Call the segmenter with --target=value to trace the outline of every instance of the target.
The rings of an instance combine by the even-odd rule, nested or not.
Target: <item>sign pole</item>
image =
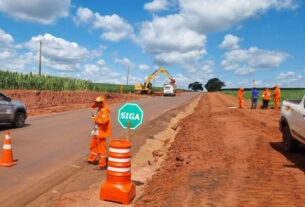
[[[127,127],[126,140],[130,142],[130,121],[127,122]]]

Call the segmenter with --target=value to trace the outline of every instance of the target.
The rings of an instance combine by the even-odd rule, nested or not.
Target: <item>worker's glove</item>
[[[91,117],[94,117],[95,116],[91,111]]]

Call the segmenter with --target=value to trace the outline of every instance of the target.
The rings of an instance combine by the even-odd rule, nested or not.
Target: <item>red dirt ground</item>
[[[260,110],[262,109],[251,110],[249,101],[245,101],[245,108],[241,109],[228,108],[239,104],[236,97],[219,93],[206,93],[195,110],[196,112],[179,121],[179,131],[166,156],[161,166],[146,185],[143,196],[135,202],[135,207],[152,207],[156,206],[177,207],[192,206],[196,207],[205,206],[236,207],[243,206],[276,207],[305,206],[305,151],[304,146],[297,154],[284,153],[280,132],[278,128],[278,121],[280,117],[280,111],[276,109]]]
[[[131,94],[123,94],[123,95],[116,93],[93,92],[89,91],[46,91],[24,90],[4,90],[2,92],[13,99],[18,100],[24,102],[27,107],[28,116],[32,116],[67,111],[84,108],[88,108],[98,96],[102,96],[105,98],[105,102],[108,104],[118,103],[148,97],[160,96],[163,95],[159,92],[151,95]]]

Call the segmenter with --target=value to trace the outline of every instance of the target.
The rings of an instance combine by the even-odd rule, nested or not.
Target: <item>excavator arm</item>
[[[145,83],[144,87],[145,89],[148,88],[148,85],[153,78],[154,78],[162,72],[168,77],[166,78],[169,78],[171,82],[169,83],[173,84],[175,83],[175,79],[162,67],[161,66],[160,70],[157,70],[154,72],[149,76],[148,77]]]

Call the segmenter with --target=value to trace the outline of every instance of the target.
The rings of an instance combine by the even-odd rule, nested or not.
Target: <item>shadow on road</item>
[[[282,142],[271,142],[270,144],[272,148],[273,148],[282,154],[295,165],[284,165],[282,166],[293,168],[298,168],[304,172],[305,175],[305,146],[301,144],[297,152],[293,153],[289,153],[284,150],[284,147]]]
[[[11,124],[0,124],[0,131],[3,131],[13,129],[18,129],[15,127]],[[21,128],[23,128],[31,126],[30,124],[26,124]]]

